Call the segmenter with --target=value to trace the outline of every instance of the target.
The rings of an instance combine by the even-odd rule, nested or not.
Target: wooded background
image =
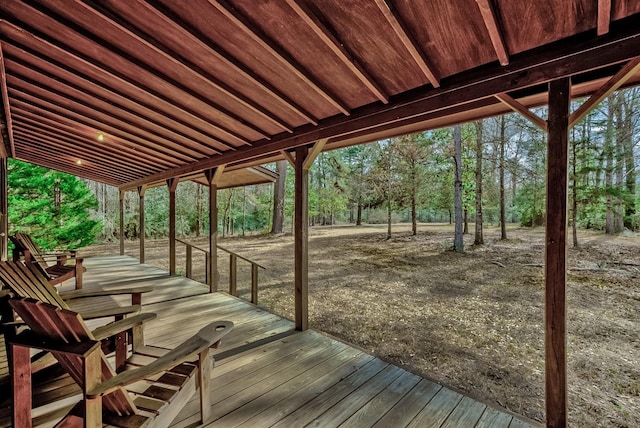
[[[454,222],[454,191],[456,182],[461,186],[461,208],[464,232],[470,232],[469,223],[475,222],[475,244],[482,243],[482,223],[501,224],[517,222],[528,227],[544,224],[545,192],[546,134],[520,115],[510,114],[465,124],[459,127],[460,139],[454,138],[454,128],[433,130],[320,154],[310,171],[309,201],[311,225],[412,222],[415,235],[418,222]],[[570,218],[574,233],[574,245],[578,246],[576,228],[601,229],[612,235],[626,230],[638,231],[640,224],[637,166],[640,89],[634,88],[614,93],[570,131]],[[44,248],[85,246],[94,240],[110,241],[118,238],[119,206],[118,189],[97,182],[83,181],[67,175],[11,160],[9,172],[10,232],[25,231],[32,233]],[[293,170],[285,161],[268,166],[281,174],[276,184],[220,190],[218,195],[220,232],[223,236],[259,232],[289,232],[293,218]],[[208,233],[208,205],[206,188],[192,182],[181,182],[177,191],[177,237],[188,237]],[[157,238],[168,237],[168,189],[159,186],[145,192],[146,237]],[[137,240],[139,233],[138,193],[128,191],[125,196],[125,237]],[[546,117],[546,106],[534,110],[539,116]],[[460,159],[456,160],[455,139],[460,143]],[[456,164],[461,168],[456,181]],[[574,102],[572,108],[577,108],[581,102]]]

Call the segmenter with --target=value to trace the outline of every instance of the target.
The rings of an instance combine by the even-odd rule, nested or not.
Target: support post
[[[0,158],[0,260],[4,261],[8,261],[8,237],[9,233],[8,226],[8,191],[7,176],[8,172],[7,165],[7,157]]]
[[[254,264],[252,264],[251,285],[251,303],[255,304],[256,306],[258,303],[258,265]]]
[[[229,263],[229,294],[237,297],[237,256],[234,254],[230,254]]]
[[[304,331],[309,328],[308,321],[308,169],[304,168],[305,162],[308,156],[308,147],[298,147],[295,151],[295,175],[294,240],[294,261],[295,269],[294,282],[295,304],[295,326],[297,330]]]
[[[205,177],[209,185],[209,249],[208,258],[206,264],[207,272],[206,276],[211,293],[218,291],[218,267],[217,246],[218,224],[217,189],[217,183],[226,165],[222,165],[217,167],[204,171]]]
[[[144,202],[144,194],[146,190],[146,186],[138,186],[139,202],[139,242],[140,246],[139,251],[139,259],[140,263],[145,263],[145,225]]]
[[[566,337],[566,259],[567,237],[568,163],[568,145],[570,82],[568,77],[549,82],[549,111],[547,171],[546,238],[545,259],[545,355],[546,417],[548,427],[566,427],[567,423]]]
[[[119,193],[119,237],[120,251],[120,255],[125,255],[124,246],[124,205],[125,191],[121,190]]]
[[[169,190],[169,271],[170,275],[176,275],[176,198],[176,191],[179,180],[179,177],[169,178],[166,182]]]

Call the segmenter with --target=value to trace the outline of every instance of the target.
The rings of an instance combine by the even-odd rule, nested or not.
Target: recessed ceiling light
[[[104,141],[104,135],[103,133],[99,133],[97,137],[97,140],[101,142]]]
[[[78,159],[76,162],[77,165],[81,165],[82,164],[82,160]]]

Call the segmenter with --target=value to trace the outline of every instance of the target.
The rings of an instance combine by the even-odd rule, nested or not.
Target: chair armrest
[[[157,318],[157,314],[153,313],[142,313],[122,320],[113,322],[95,329],[92,332],[96,340],[102,340],[113,336],[119,333],[132,329],[134,327],[139,326],[150,320]]]
[[[123,316],[131,314],[137,314],[141,309],[141,305],[133,305],[129,306],[121,306],[95,310],[81,311],[78,312],[82,317],[85,320],[95,319],[99,318]]]
[[[87,340],[76,343],[71,343],[55,342],[44,340],[31,330],[26,330],[21,333],[7,340],[11,344],[37,349],[49,352],[56,352],[69,353],[77,355],[85,355],[101,347],[101,342],[97,340]]]
[[[220,321],[211,323],[201,329],[200,331],[177,347],[158,359],[145,366],[123,372],[105,381],[86,394],[86,398],[94,398],[98,396],[103,396],[116,390],[153,375],[169,369],[187,360],[193,355],[198,353],[217,344],[233,327],[233,323],[229,321]]]
[[[138,286],[138,287],[92,290],[86,290],[84,289],[61,292],[59,294],[62,299],[66,301],[79,298],[94,297],[128,294],[140,294],[150,292],[154,290],[153,286]]]

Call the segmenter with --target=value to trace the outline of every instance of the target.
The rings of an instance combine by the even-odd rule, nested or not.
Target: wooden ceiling
[[[0,70],[2,145],[6,155],[127,189],[177,176],[190,176],[224,163],[228,172],[283,157],[282,151],[322,139],[327,149],[503,113],[510,110],[494,96],[506,93],[526,106],[545,104],[546,81],[572,75],[576,96],[594,92],[629,59],[640,55],[640,2],[636,0],[239,0],[218,1],[214,0],[1,0],[0,5]],[[633,74],[626,84],[635,84],[640,78]]]

